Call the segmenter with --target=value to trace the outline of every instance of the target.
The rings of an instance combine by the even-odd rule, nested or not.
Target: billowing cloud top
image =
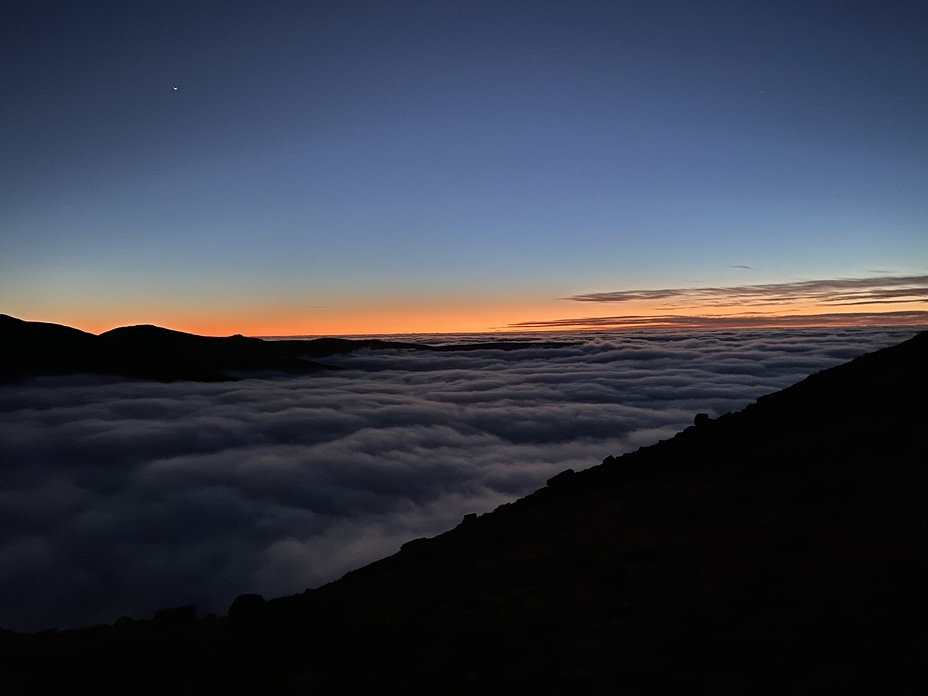
[[[414,353],[403,351],[362,352],[336,358],[343,371],[309,376],[230,383],[149,383],[94,377],[39,378],[0,390],[0,588],[0,626],[26,631],[112,621],[121,615],[146,616],[157,608],[196,602],[202,611],[224,611],[236,594],[252,591],[271,596],[292,593],[330,581],[348,570],[392,553],[410,538],[434,535],[457,524],[465,513],[486,511],[535,489],[564,468],[580,469],[669,436],[692,422],[694,412],[725,413],[818,370],[910,336],[911,330],[820,329],[749,332],[578,334],[582,344],[547,350]]]

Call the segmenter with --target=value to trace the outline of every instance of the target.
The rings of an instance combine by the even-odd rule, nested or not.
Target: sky
[[[329,359],[346,370],[293,378],[251,379],[228,383],[159,383],[84,376],[38,378],[0,390],[0,627],[24,631],[115,622],[121,615],[147,619],[158,608],[197,604],[200,613],[224,613],[237,594],[256,591],[268,598],[301,592],[397,551],[405,541],[450,530],[468,513],[482,514],[535,490],[566,467],[580,470],[670,436],[692,423],[696,412],[716,417],[822,369],[912,336],[913,329],[779,329],[726,331],[587,331],[570,334],[579,343],[553,349],[477,350],[466,352],[365,351]]]
[[[928,248],[928,7],[922,2],[723,1],[345,2],[38,2],[0,8],[0,311],[28,320],[54,321],[97,333],[124,324],[151,323],[204,334],[294,335],[464,331],[639,325],[644,317],[767,317],[844,313],[851,324],[873,311],[888,312],[886,323],[928,324]]]

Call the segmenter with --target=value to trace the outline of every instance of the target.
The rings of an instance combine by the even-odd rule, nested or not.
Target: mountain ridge
[[[0,383],[21,381],[32,376],[89,373],[169,382],[182,380],[208,382],[234,381],[246,373],[253,377],[268,372],[296,375],[340,370],[317,360],[359,350],[469,351],[482,349],[509,350],[562,347],[576,344],[569,342],[512,341],[470,344],[432,345],[376,339],[354,339],[332,338],[266,340],[237,334],[226,337],[202,336],[147,324],[120,327],[95,335],[65,326],[46,322],[31,322],[0,314]]]

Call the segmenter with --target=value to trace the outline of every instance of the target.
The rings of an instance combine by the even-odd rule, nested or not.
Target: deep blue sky
[[[19,3],[0,12],[0,312],[101,330],[120,324],[150,322],[204,332],[295,333],[479,329],[519,322],[591,314],[564,297],[640,289],[792,283],[811,280],[924,275],[928,270],[928,8],[923,2],[156,2]],[[620,314],[661,308],[619,304],[598,313]]]

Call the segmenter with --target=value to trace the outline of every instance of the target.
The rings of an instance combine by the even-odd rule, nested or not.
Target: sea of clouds
[[[914,329],[832,329],[675,333],[586,333],[543,337],[581,342],[565,348],[458,352],[363,351],[326,360],[345,371],[298,377],[273,376],[219,384],[141,382],[84,376],[35,379],[0,389],[0,627],[28,631],[112,621],[121,616],[148,617],[157,608],[197,603],[201,612],[223,613],[237,594],[256,591],[268,597],[299,592],[335,579],[347,571],[397,551],[406,540],[450,530],[469,512],[485,512],[534,490],[564,468],[580,469],[670,436],[691,423],[697,411],[717,415],[742,408],[760,395],[788,386],[811,373],[912,336]],[[454,337],[462,342],[488,337]]]

